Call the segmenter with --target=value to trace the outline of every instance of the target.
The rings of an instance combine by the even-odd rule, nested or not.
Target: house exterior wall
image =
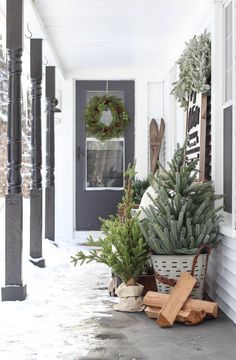
[[[207,274],[206,290],[210,297],[216,301],[219,306],[232,321],[236,323],[236,237],[233,238],[220,234],[221,242],[217,249],[212,250],[210,258],[209,258]]]
[[[235,221],[236,217],[235,208],[236,204],[235,197],[236,188],[235,173],[235,162],[236,140],[235,125],[233,120],[233,131],[232,135],[233,141],[233,193],[232,197],[233,201],[233,208],[232,217],[225,213],[220,228],[220,245],[212,251],[209,259],[208,270],[208,275],[206,281],[206,290],[211,298],[216,301],[229,318],[236,323],[236,238]],[[197,28],[193,25],[194,32],[189,31],[190,36],[187,40],[195,34],[199,34],[206,28],[211,33],[212,43],[212,178],[214,182],[216,193],[223,194],[223,123],[222,100],[223,89],[222,78],[223,67],[222,52],[223,25],[222,21],[223,15],[223,7],[227,1],[215,0],[211,5],[211,11],[206,11],[206,16],[202,18],[202,23],[199,23]],[[171,71],[164,81],[164,112],[164,117],[166,108],[168,112],[168,117],[171,119],[170,124],[175,130],[174,136],[169,130],[166,142],[166,155],[167,161],[172,155],[177,142],[182,143],[184,136],[184,131],[178,123],[185,124],[184,114],[177,104],[176,113],[173,110],[175,105],[168,97],[168,90],[170,82]],[[235,109],[236,85],[236,37],[234,37],[233,86],[233,106]],[[234,12],[234,25],[236,17],[236,1],[233,0]]]
[[[173,49],[173,53],[171,57],[172,63],[170,63],[170,70],[163,80],[163,115],[165,119],[167,127],[166,130],[166,162],[170,161],[172,157],[177,144],[178,143],[182,144],[185,138],[185,134],[186,114],[176,101],[174,97],[170,94],[173,87],[173,82],[175,82],[178,77],[178,69],[176,63],[186,44],[193,36],[201,34],[206,29],[211,35],[213,31],[214,15],[214,0],[207,0],[203,7],[199,7],[195,23],[187,23],[186,30],[177,40]]]
[[[60,124],[55,127],[56,137],[56,237],[70,240],[79,236],[74,232],[75,224],[75,93],[74,88],[75,80],[135,80],[135,157],[137,161],[138,177],[142,179],[147,176],[149,167],[149,123],[153,117],[159,120],[163,117],[166,124],[166,131],[161,160],[165,162],[171,159],[177,142],[183,143],[185,130],[185,114],[170,94],[172,83],[176,78],[177,74],[175,63],[184,47],[184,43],[196,34],[200,34],[206,28],[211,32],[212,42],[212,176],[217,193],[222,193],[223,186],[222,173],[223,146],[222,139],[222,114],[220,106],[221,100],[222,65],[221,58],[222,50],[219,45],[222,35],[219,30],[221,21],[221,8],[223,1],[210,1],[205,2],[205,9],[201,9],[201,13],[195,24],[189,24],[184,36],[180,37],[175,46],[169,73],[163,75],[154,70],[138,69],[116,69],[84,71],[72,74],[64,81],[62,94],[63,102],[62,106],[63,116]],[[223,311],[236,323],[236,232],[234,226],[235,220],[230,219],[222,224],[220,229],[222,241],[218,248],[212,252],[209,261],[206,289],[209,295],[218,302]],[[235,68],[234,64],[234,99],[235,97]],[[236,45],[234,40],[234,57],[236,53]],[[235,148],[236,135],[233,135]]]
[[[233,187],[232,202],[233,204],[232,215],[223,213],[220,229],[220,245],[212,253],[209,260],[206,288],[209,295],[218,303],[220,307],[226,314],[232,320],[236,323],[236,240],[235,219],[236,215],[235,210],[235,193],[236,189],[235,174],[235,149],[236,140],[234,114],[233,116],[233,130],[232,134],[233,148],[232,152],[233,160],[233,175],[232,173]],[[223,79],[223,56],[222,58],[223,50],[222,42],[223,36],[223,6],[228,3],[224,0],[214,1],[214,15],[212,33],[212,178],[214,182],[216,193],[223,194],[223,157],[224,153],[223,142],[223,113],[222,109]],[[233,52],[234,56],[233,63],[233,108],[235,109],[235,94],[236,58],[236,40],[234,35],[233,42]],[[234,19],[233,23],[235,27],[235,9],[236,2],[233,0],[233,15]],[[235,35],[235,28],[233,32]]]
[[[62,113],[61,122],[55,128],[55,145],[56,149],[55,160],[56,209],[56,227],[57,237],[61,237],[71,239],[74,235],[75,213],[75,93],[74,88],[75,80],[135,80],[135,158],[137,162],[137,176],[141,179],[147,177],[149,170],[149,123],[152,116],[159,118],[163,116],[167,126],[165,140],[161,160],[165,161],[170,159],[173,153],[177,141],[183,142],[184,126],[182,122],[176,121],[183,118],[183,113],[169,93],[171,89],[171,85],[176,75],[176,69],[174,63],[184,47],[184,43],[196,32],[196,28],[200,33],[209,23],[209,16],[212,0],[205,0],[204,5],[198,6],[196,13],[196,23],[191,24],[186,20],[186,30],[184,35],[179,36],[173,47],[173,55],[166,54],[171,67],[169,74],[163,74],[158,68],[148,69],[144,67],[134,68],[102,69],[88,69],[68,74],[66,79],[62,83]]]
[[[176,112],[177,104],[175,98],[170,94],[173,87],[173,82],[176,81],[176,66],[173,66],[169,72],[163,82],[164,106],[164,115],[166,127],[165,136],[165,165],[170,161],[173,155],[174,150],[176,146],[177,139],[176,137],[177,133],[176,130],[177,126],[176,117]]]
[[[181,145],[184,141],[185,127],[185,119],[186,117],[183,111],[178,105],[174,97],[170,94],[173,87],[173,82],[176,81],[177,75],[177,68],[175,64],[168,73],[164,81],[158,82],[149,82],[148,87],[148,123],[150,124],[151,120],[155,118],[159,124],[162,117],[165,122],[165,132],[160,155],[160,161],[165,167],[167,163],[172,157],[178,141]]]
[[[137,69],[131,69],[109,69],[105,70],[97,69],[70,74],[66,80],[62,82],[62,108],[63,116],[60,123],[55,126],[55,147],[56,151],[55,158],[55,175],[56,197],[56,235],[58,239],[61,238],[65,239],[78,238],[79,234],[74,231],[75,227],[75,80],[135,80],[135,153],[137,176],[140,180],[146,178],[148,174],[148,160],[149,156],[148,135],[148,123],[149,119],[148,112],[148,85],[151,79],[158,83],[160,76],[156,71],[147,71],[141,68]],[[162,104],[163,99],[162,92],[157,96],[157,103]],[[160,105],[155,105],[158,109]],[[85,208],[87,212],[90,210]]]

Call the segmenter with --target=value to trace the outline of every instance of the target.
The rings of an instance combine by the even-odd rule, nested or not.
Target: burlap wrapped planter
[[[168,279],[177,280],[182,272],[191,272],[194,259],[195,255],[152,255],[152,262],[156,277],[156,281],[158,292],[166,293],[170,293],[173,287],[169,285],[164,283],[166,278]],[[203,297],[204,285],[206,273],[207,261],[207,254],[200,254],[197,259],[196,264],[194,268],[194,275],[197,281],[196,286],[192,291],[190,297],[198,299],[202,299]]]
[[[144,287],[142,285],[138,284],[134,286],[128,286],[127,287],[125,283],[123,283],[116,289],[116,293],[119,298],[120,298],[120,302],[118,304],[114,305],[114,309],[118,311],[133,312],[138,312],[143,311],[144,308],[142,295]]]

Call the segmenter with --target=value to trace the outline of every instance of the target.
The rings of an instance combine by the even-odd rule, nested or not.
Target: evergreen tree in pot
[[[108,219],[101,219],[102,223],[101,229],[104,236],[95,241],[90,235],[86,244],[95,247],[87,252],[79,251],[71,258],[75,266],[79,261],[81,265],[85,262],[94,261],[105,264],[110,267],[115,274],[121,278],[123,282],[116,291],[118,295],[122,298],[118,306],[117,310],[132,311],[143,311],[142,296],[143,286],[137,284],[137,277],[142,274],[148,257],[148,247],[142,234],[137,218],[138,214],[132,216],[133,200],[132,180],[135,174],[135,167],[129,166],[126,172],[126,185],[122,203],[124,209],[123,216],[112,216]]]
[[[146,214],[147,218],[140,223],[141,229],[148,244],[155,254],[152,258],[158,290],[162,292],[169,292],[174,282],[166,279],[176,280],[180,275],[182,271],[190,271],[196,254],[202,252],[207,248],[209,249],[216,245],[220,217],[219,212],[223,207],[214,208],[214,201],[222,197],[216,195],[213,186],[211,182],[197,182],[197,176],[198,172],[196,169],[197,159],[187,164],[185,160],[186,142],[183,147],[178,146],[173,158],[169,164],[169,171],[165,170],[161,165],[161,170],[156,178],[152,178],[156,183],[156,196],[152,199],[152,205],[144,210]],[[192,296],[199,298],[202,297],[206,266],[208,255],[205,253],[199,255],[195,268],[195,275],[197,279],[197,287],[192,291]]]

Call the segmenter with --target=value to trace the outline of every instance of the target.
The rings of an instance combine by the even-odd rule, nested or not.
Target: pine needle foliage
[[[173,158],[169,164],[169,171],[165,170],[160,164],[162,170],[153,181],[156,182],[156,197],[152,198],[152,205],[148,208],[143,210],[146,212],[147,218],[140,223],[141,229],[148,244],[153,251],[157,254],[184,254],[188,255],[196,253],[203,244],[213,247],[217,242],[217,237],[220,217],[219,212],[223,207],[214,208],[214,201],[222,197],[215,194],[212,182],[200,182],[195,180],[198,173],[196,169],[197,160],[190,163],[186,164],[185,160],[186,142],[182,148],[178,145]]]
[[[179,78],[177,82],[173,83],[173,88],[171,94],[173,94],[182,107],[186,110],[188,107],[189,99],[190,95],[193,91],[199,93],[208,94],[210,90],[209,80],[211,73],[211,42],[209,33],[205,30],[201,35],[195,36],[188,42],[177,63],[179,67]]]
[[[132,182],[135,175],[135,170],[133,166],[129,166],[125,173],[126,179],[126,185],[121,205],[124,209],[124,213],[122,217],[116,216],[112,216],[108,219],[100,219],[102,223],[101,229],[104,237],[100,237],[97,242],[90,236],[87,241],[87,245],[96,247],[88,252],[78,251],[75,256],[70,257],[75,266],[79,261],[81,265],[85,262],[95,261],[99,263],[103,263],[112,268],[113,272],[120,277],[126,283],[130,280],[136,280],[139,275],[142,274],[147,260],[148,251],[148,247],[142,234],[137,218],[138,215],[132,216],[133,200]]]

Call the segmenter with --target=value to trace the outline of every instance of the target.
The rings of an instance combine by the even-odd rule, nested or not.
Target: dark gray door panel
[[[106,81],[76,81],[76,149],[75,147],[76,156],[76,230],[100,230],[100,224],[99,217],[107,218],[110,214],[116,214],[117,210],[117,205],[121,200],[123,193],[121,190],[86,190],[86,160],[86,138],[84,118],[84,111],[86,104],[86,94],[93,91],[97,92],[101,91],[105,92],[107,88],[107,84]],[[108,81],[108,95],[114,92],[122,92],[123,94],[125,108],[131,119],[130,123],[124,134],[125,160],[125,168],[134,161],[134,81]]]

